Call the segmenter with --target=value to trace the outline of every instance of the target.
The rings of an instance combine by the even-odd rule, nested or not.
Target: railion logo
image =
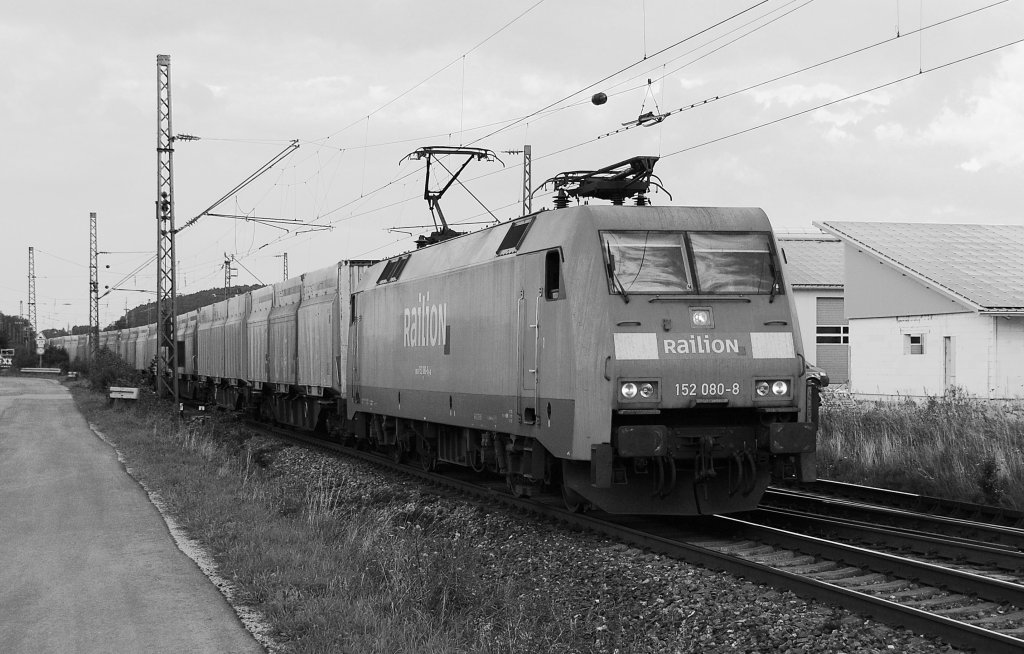
[[[664,354],[734,354],[741,355],[745,354],[745,347],[742,351],[738,340],[733,338],[711,338],[706,335],[692,335],[687,338],[675,339],[663,339]]]
[[[418,294],[418,304],[412,307],[403,308],[403,346],[408,347],[434,347],[447,345],[448,332],[447,325],[447,303],[430,304],[430,294]]]

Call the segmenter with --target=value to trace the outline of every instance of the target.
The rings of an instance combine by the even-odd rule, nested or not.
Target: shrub
[[[135,370],[116,353],[104,347],[96,351],[92,362],[88,366],[88,378],[90,387],[94,390],[102,391],[112,386],[142,386],[142,374]]]

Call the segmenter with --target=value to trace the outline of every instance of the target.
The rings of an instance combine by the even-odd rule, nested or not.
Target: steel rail
[[[861,501],[822,496],[797,490],[785,490],[774,488],[767,490],[761,504],[768,508],[791,508],[794,503],[802,510],[808,510],[809,504],[825,507],[832,516],[845,510],[850,513],[883,516],[903,524],[913,521],[921,523],[930,523],[941,526],[944,532],[967,533],[971,539],[991,544],[1001,544],[1024,551],[1024,529],[985,522],[977,522],[962,518],[930,514],[887,506],[872,505]]]
[[[1024,528],[1024,512],[1004,507],[972,503],[888,489],[866,486],[831,480],[820,479],[814,482],[790,483],[777,489],[791,491],[796,490],[871,503],[903,508],[929,514],[958,517],[978,522],[985,522],[1010,527]]]
[[[755,523],[728,516],[716,516],[716,520],[724,525],[723,530],[733,536],[739,535],[792,550],[898,577],[941,589],[996,602],[1024,605],[1024,585],[984,576],[970,572],[948,568],[936,564],[807,535]]]
[[[772,527],[784,523],[784,528],[792,531],[798,529],[826,533],[850,540],[857,540],[880,544],[896,549],[903,549],[922,554],[994,567],[1005,571],[1024,572],[1024,552],[961,538],[944,536],[926,532],[892,527],[881,527],[866,522],[839,518],[830,518],[787,509],[763,508],[748,514],[751,520],[756,522],[767,521]]]

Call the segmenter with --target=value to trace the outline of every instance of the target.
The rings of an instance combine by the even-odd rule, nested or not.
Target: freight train
[[[436,232],[415,250],[381,261],[345,261],[178,316],[179,384],[183,395],[378,450],[429,469],[442,464],[503,476],[516,495],[560,493],[571,510],[595,507],[608,513],[682,515],[726,513],[754,509],[771,479],[814,480],[818,390],[826,381],[804,361],[796,315],[770,224],[762,209],[650,206],[645,195],[652,181],[653,158],[637,158],[597,171],[572,172],[549,180],[557,188],[556,206],[471,233]],[[156,357],[156,327],[152,326],[102,333],[98,342],[143,369]],[[54,342],[84,357],[87,336],[71,336]]]

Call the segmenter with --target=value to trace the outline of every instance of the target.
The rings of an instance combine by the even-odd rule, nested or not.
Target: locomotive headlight
[[[705,309],[693,309],[691,312],[691,323],[693,327],[708,327],[711,323],[711,315],[709,310]]]
[[[768,382],[764,381],[758,381],[755,387],[756,394],[760,397],[764,397],[769,394],[770,388]]]
[[[656,389],[653,383],[645,382],[640,385],[639,390],[640,396],[645,399],[653,397],[656,393]]]
[[[637,395],[638,389],[636,384],[632,382],[628,382],[623,384],[621,388],[621,395],[627,399],[632,399]]]
[[[788,390],[788,384],[784,381],[775,381],[772,385],[772,393],[777,396],[783,396],[787,394]]]

